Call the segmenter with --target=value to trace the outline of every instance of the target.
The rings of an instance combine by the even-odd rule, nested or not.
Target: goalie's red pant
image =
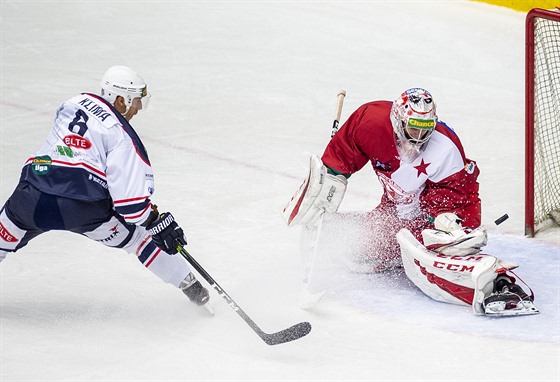
[[[367,215],[365,231],[368,232],[367,239],[363,243],[363,256],[371,262],[374,266],[374,271],[382,271],[389,268],[401,267],[402,263],[400,251],[400,247],[395,236],[402,228],[406,228],[422,243],[421,233],[423,229],[430,228],[431,224],[426,215],[422,215],[412,220],[405,220],[398,217],[395,205],[382,203]]]

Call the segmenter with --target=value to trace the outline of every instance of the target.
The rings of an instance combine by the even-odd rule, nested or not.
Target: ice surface
[[[273,347],[265,345],[214,291],[211,295],[215,316],[189,303],[181,293],[157,279],[130,256],[69,233],[54,232],[39,237],[0,265],[0,379],[4,381],[350,380],[511,381],[560,379],[559,232],[536,239],[523,238],[524,14],[475,2],[415,1],[326,1],[322,2],[242,1],[112,1],[1,1],[0,195],[3,203],[15,187],[23,162],[39,147],[49,131],[56,105],[82,91],[97,92],[101,75],[110,65],[129,65],[146,79],[153,97],[149,108],[132,121],[148,149],[156,176],[155,202],[164,210],[170,210],[187,232],[190,252],[265,332],[275,332],[302,321],[311,321],[314,330],[302,340]],[[487,252],[520,264],[517,274],[533,288],[541,315],[497,320],[473,316],[468,308],[438,303],[422,295],[402,274],[365,275],[347,272],[330,253],[319,257],[314,287],[324,288],[326,294],[311,311],[297,307],[303,269],[299,255],[299,228],[285,228],[280,211],[305,176],[309,153],[321,154],[329,137],[339,89],[347,90],[342,121],[360,104],[377,99],[392,99],[413,85],[429,88],[438,103],[439,116],[460,134],[468,156],[479,163],[484,222],[491,234]],[[340,211],[367,211],[375,206],[381,191],[370,167],[353,176]],[[496,228],[493,221],[507,212],[511,218]]]

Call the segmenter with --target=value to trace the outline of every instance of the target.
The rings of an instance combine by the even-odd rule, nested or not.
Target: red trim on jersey
[[[146,210],[151,207],[151,204],[148,204],[141,212],[135,215],[122,215],[124,216],[126,220],[132,220],[136,218],[140,217],[145,214]]]
[[[116,200],[112,203],[117,204],[122,204],[136,201],[141,200],[145,200],[151,196],[142,196],[140,197],[130,198],[128,199]]]

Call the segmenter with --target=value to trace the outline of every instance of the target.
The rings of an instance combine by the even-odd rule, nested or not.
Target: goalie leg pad
[[[495,269],[501,267],[499,260],[493,256],[480,254],[465,256],[448,256],[427,250],[407,229],[403,229],[396,235],[399,243],[405,272],[411,281],[428,296],[438,301],[461,305],[471,305],[475,314],[485,314],[482,305],[485,296],[492,293],[493,281],[496,277]]]
[[[539,314],[538,310],[533,303],[533,295],[529,298],[518,285],[511,281],[508,292],[495,290],[497,278],[511,270],[517,268],[516,264],[510,263],[489,255],[479,254],[464,256],[451,256],[427,250],[407,229],[402,229],[396,236],[400,246],[405,272],[411,281],[428,296],[438,301],[456,304],[470,304],[474,314],[498,317],[520,315]]]
[[[328,174],[326,168],[318,156],[312,155],[310,159],[310,169],[307,177],[285,208],[282,215],[284,220],[288,226],[313,224],[324,212],[336,212],[341,203],[345,193],[347,184],[345,176]]]

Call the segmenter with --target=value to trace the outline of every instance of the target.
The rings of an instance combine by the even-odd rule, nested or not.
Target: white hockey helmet
[[[101,96],[106,100],[112,104],[114,104],[117,96],[122,96],[128,111],[134,100],[138,98],[141,102],[139,109],[143,109],[147,108],[149,100],[151,96],[147,91],[147,86],[144,80],[135,72],[131,69],[125,66],[113,66],[106,71],[101,82]]]
[[[393,103],[390,116],[397,143],[397,149],[403,159],[414,160],[423,149],[434,131],[437,123],[436,106],[431,94],[427,90],[420,88],[411,88],[402,93]]]

